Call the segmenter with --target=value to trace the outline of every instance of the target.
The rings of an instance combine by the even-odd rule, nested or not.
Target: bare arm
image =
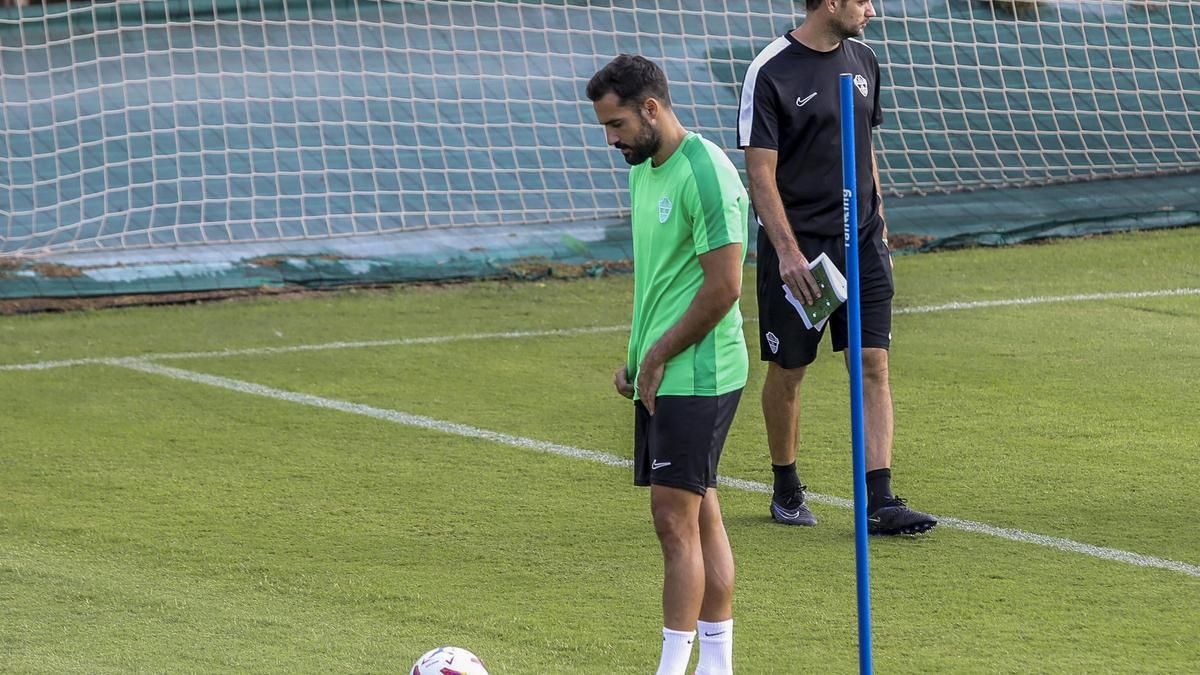
[[[732,243],[697,256],[705,276],[701,286],[680,319],[659,338],[646,354],[638,369],[637,388],[641,401],[652,415],[655,411],[655,398],[663,377],[666,363],[689,346],[703,339],[729,311],[740,297],[742,273],[743,248],[741,244]]]
[[[808,261],[798,247],[781,200],[776,181],[776,171],[779,152],[770,149],[747,147],[745,151],[750,196],[756,212],[778,256],[780,277],[791,289],[794,296],[809,305],[821,296],[819,287],[808,267]]]
[[[872,151],[872,172],[876,190],[879,200],[879,216],[883,223],[882,230],[882,238],[886,248],[888,245],[888,229],[883,207],[883,196],[879,171],[874,151]],[[894,262],[889,254],[889,265],[894,267]]]
[[[883,238],[886,244],[888,235],[886,219],[884,215],[883,202],[883,195],[880,176],[878,169],[878,165],[875,157],[875,153],[872,150],[872,173],[876,190],[879,200],[879,217],[884,221],[883,230]]]

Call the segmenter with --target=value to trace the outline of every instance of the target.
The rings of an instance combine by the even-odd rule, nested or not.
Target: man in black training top
[[[774,474],[771,516],[778,522],[795,525],[816,525],[795,467],[800,385],[808,365],[814,361],[824,331],[806,329],[796,309],[787,300],[782,286],[787,285],[795,297],[808,304],[822,295],[807,265],[823,251],[845,273],[839,98],[839,74],[852,73],[856,90],[854,116],[858,173],[861,318],[869,532],[884,535],[928,532],[938,521],[929,515],[912,510],[890,490],[893,416],[888,371],[893,285],[878,176],[871,140],[873,127],[882,124],[879,94],[880,69],[872,49],[857,39],[875,12],[870,0],[807,0],[804,24],[769,44],[753,61],[745,76],[738,121],[738,145],[745,150],[751,197],[759,222],[757,281],[761,358],[769,363],[761,398]],[[848,343],[846,305],[841,306],[830,318],[834,351],[844,351]]]

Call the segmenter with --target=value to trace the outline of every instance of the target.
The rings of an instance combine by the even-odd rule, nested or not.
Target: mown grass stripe
[[[33,371],[84,365],[113,365],[114,361],[120,361],[131,358],[148,361],[213,358],[252,355],[280,354],[309,351],[435,344],[459,341],[527,338],[597,334],[627,331],[628,325],[617,325],[533,331],[511,331],[422,337],[367,341],[352,341],[207,351],[148,354],[134,357],[105,357],[46,361],[20,364],[0,365],[0,371]],[[894,315],[905,315],[1006,306],[1094,301],[1120,299],[1135,299],[1174,296],[1200,295],[1200,288],[1179,288],[1164,290],[1053,296],[1038,296],[1026,298],[959,302],[894,309]],[[748,317],[747,321],[756,321],[756,317]]]
[[[273,388],[258,384],[170,367],[137,359],[113,359],[108,364],[166,377],[299,404],[360,415],[408,426],[484,440],[511,446],[619,467],[631,467],[631,461],[607,453],[527,438],[412,414]],[[1045,547],[1148,568],[1157,568],[1200,577],[1200,566],[1116,549],[1095,546],[1071,540],[950,517],[938,516],[941,526]],[[770,493],[771,487],[765,484],[736,478],[720,477],[720,485],[753,492]],[[852,501],[839,497],[809,493],[808,498],[817,503],[848,508],[852,507]]]

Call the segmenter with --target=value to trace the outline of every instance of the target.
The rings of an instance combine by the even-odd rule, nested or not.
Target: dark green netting
[[[327,0],[150,0],[139,3],[66,3],[0,11],[0,297],[170,291],[267,284],[323,285],[518,273],[543,261],[584,265],[627,255],[625,165],[601,140],[581,91],[588,76],[616,52],[639,51],[663,63],[673,83],[673,98],[685,124],[725,147],[740,167],[742,153],[732,150],[739,82],[754,52],[796,23],[795,3],[778,0],[407,2]],[[1200,172],[1200,55],[1196,40],[1200,2],[1123,3],[1110,0],[1040,4],[1035,13],[1002,11],[1009,3],[978,0],[889,0],[867,35],[884,68],[886,120],[877,138],[891,230],[931,246],[1000,243],[1111,230],[1195,224]]]

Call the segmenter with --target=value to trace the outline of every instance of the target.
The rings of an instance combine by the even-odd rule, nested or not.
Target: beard
[[[632,166],[640,164],[657,153],[661,145],[661,135],[643,116],[641,129],[635,137],[630,145],[619,143],[614,144],[614,147],[621,151],[626,162]]]
[[[864,34],[865,25],[854,23],[845,23],[843,24],[837,24],[833,27],[839,39],[844,40],[850,38],[855,38],[860,37]]]

